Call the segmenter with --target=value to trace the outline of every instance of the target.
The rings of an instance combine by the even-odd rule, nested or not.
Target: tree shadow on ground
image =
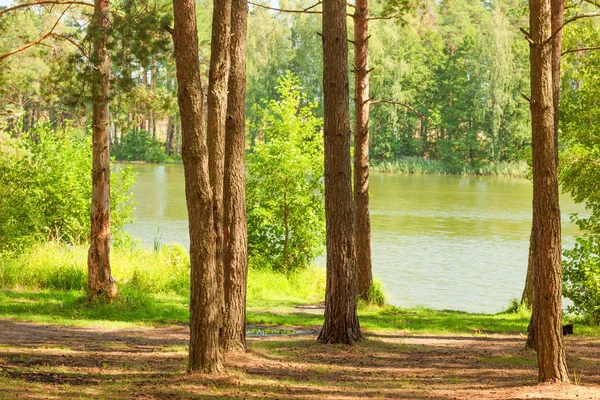
[[[561,388],[536,386],[537,369],[534,354],[521,352],[524,337],[512,335],[473,336],[433,335],[409,335],[376,332],[354,346],[318,344],[315,335],[270,337],[249,339],[249,352],[231,354],[226,357],[228,374],[216,377],[186,374],[188,331],[186,326],[136,328],[132,329],[70,327],[0,320],[0,398],[34,398],[179,399],[187,398],[210,399],[381,399],[518,399],[527,397],[560,399],[600,397],[600,362],[600,344],[592,338],[568,338],[569,366],[586,385]]]

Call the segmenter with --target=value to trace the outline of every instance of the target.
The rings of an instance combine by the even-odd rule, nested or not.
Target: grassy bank
[[[468,165],[464,165],[458,168],[451,167],[438,160],[434,160],[415,157],[403,157],[398,159],[389,161],[374,162],[371,167],[371,171],[375,172],[390,173],[423,174],[452,175],[470,175],[491,176],[514,177],[525,177],[528,168],[526,162],[502,162],[486,164],[478,168]]]
[[[189,255],[181,245],[165,245],[156,250],[148,249],[141,246],[122,248],[118,247],[111,250],[111,265],[113,276],[117,282],[120,293],[119,303],[134,306],[144,303],[149,296],[189,298]],[[53,242],[38,246],[16,258],[0,258],[0,288],[9,289],[28,289],[77,293],[85,290],[87,283],[87,247],[63,245]],[[250,269],[248,277],[248,293],[249,303],[256,306],[285,305],[318,302],[324,300],[325,284],[325,271],[317,267],[310,268],[287,274],[269,270]]]
[[[180,246],[166,245],[156,251],[140,247],[131,249],[116,248],[111,252],[113,273],[119,285],[120,296],[114,304],[88,303],[85,292],[87,249],[82,246],[68,246],[46,243],[15,259],[0,259],[0,318],[78,326],[97,325],[118,327],[134,325],[185,324],[189,319],[189,259],[186,251]],[[268,270],[250,269],[248,280],[248,323],[252,324],[317,328],[323,323],[322,311],[304,307],[324,300],[325,284],[325,272],[322,268],[312,267],[292,274],[284,274]],[[495,332],[511,333],[526,332],[529,316],[523,312],[492,315],[422,309],[407,310],[392,306],[376,307],[360,304],[359,311],[361,326],[369,331],[392,330],[419,333],[450,333],[473,334]],[[600,328],[577,325],[576,334],[600,335]]]

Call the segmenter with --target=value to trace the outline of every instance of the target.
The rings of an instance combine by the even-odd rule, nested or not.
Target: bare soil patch
[[[525,339],[523,335],[456,336],[452,335],[410,335],[398,332],[374,332],[366,335],[366,339],[356,346],[327,346],[316,343],[314,334],[249,338],[250,351],[243,353],[230,354],[225,358],[229,374],[217,377],[185,374],[188,330],[185,326],[126,329],[89,328],[46,325],[0,320],[0,399],[285,399],[585,399],[600,400],[600,343],[597,339],[577,336],[566,338],[571,375],[578,385],[536,385],[537,371],[535,354],[522,351]]]

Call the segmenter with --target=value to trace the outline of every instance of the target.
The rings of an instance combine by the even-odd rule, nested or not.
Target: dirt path
[[[278,336],[249,339],[250,352],[226,356],[229,374],[217,378],[185,374],[188,332],[185,326],[130,329],[85,328],[44,325],[0,320],[0,399],[311,399],[594,399],[600,399],[600,339],[573,337],[567,338],[570,372],[579,384],[559,387],[535,385],[537,370],[534,354],[521,352],[525,337],[517,335],[460,336],[433,336],[396,334],[392,332],[371,333],[357,346],[326,346],[315,343],[315,335]]]

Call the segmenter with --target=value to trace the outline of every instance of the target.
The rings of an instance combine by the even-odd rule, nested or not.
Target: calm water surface
[[[505,308],[511,298],[520,297],[526,271],[530,229],[532,188],[529,181],[522,179],[412,175],[371,174],[371,199],[373,266],[375,276],[383,281],[391,303],[403,307],[422,306],[439,309],[453,309],[474,312],[498,312]],[[125,228],[135,237],[139,237],[144,245],[175,242],[189,246],[182,165],[132,165],[138,176],[133,189],[137,204],[134,214],[136,221]],[[569,213],[584,211],[582,206],[573,204],[568,195],[562,195],[561,201],[564,246],[571,246],[578,229],[569,221]]]

